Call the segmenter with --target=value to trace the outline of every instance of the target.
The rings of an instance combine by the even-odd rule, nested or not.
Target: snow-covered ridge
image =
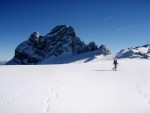
[[[144,58],[148,59],[150,56],[150,46],[148,43],[147,45],[139,46],[134,48],[130,48],[122,50],[118,53],[116,54],[116,58]]]
[[[62,58],[77,55],[88,52],[96,51],[97,50],[99,54],[105,55],[109,55],[111,54],[108,48],[104,45],[102,45],[99,47],[94,43],[96,42],[90,42],[89,44],[85,44],[83,40],[82,42],[79,37],[77,37],[73,27],[65,25],[59,25],[52,29],[46,36],[42,36],[37,32],[32,33],[28,40],[23,42],[16,47],[14,58],[10,60],[7,64],[13,64],[11,65],[18,64],[36,64],[40,63],[40,64],[45,62],[45,58],[49,63],[53,62],[53,60],[60,58],[63,60]]]

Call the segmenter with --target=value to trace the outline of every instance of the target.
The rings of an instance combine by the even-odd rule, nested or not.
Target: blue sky
[[[70,25],[75,28],[76,33],[85,43],[89,43],[91,41],[95,41],[98,45],[105,44],[110,50],[113,53],[119,52],[122,49],[146,44],[148,39],[150,43],[150,0],[0,0],[0,33],[1,31],[0,40],[0,60],[9,60],[14,56],[14,52],[17,45],[26,40],[27,40],[31,33],[37,31],[43,36],[47,34],[51,29],[57,25],[64,24]]]

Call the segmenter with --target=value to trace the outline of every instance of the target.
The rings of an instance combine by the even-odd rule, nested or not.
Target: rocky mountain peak
[[[75,31],[74,31],[73,27],[66,25],[59,25],[57,26],[50,31],[51,32],[46,35],[49,36],[53,35],[54,36],[58,34],[63,36],[64,34],[68,34],[66,35],[76,37]]]
[[[92,51],[99,51],[99,54],[109,55],[110,53],[110,52],[103,44],[98,50],[98,46],[94,43],[96,42],[91,42],[87,45],[82,41],[81,41],[79,37],[77,37],[73,27],[65,25],[58,25],[50,31],[51,32],[44,36],[42,36],[37,32],[32,33],[28,40],[23,42],[24,43],[19,44],[15,50],[15,54],[13,59],[6,63],[9,64],[37,64],[41,62],[46,59],[50,59],[51,61],[57,58],[64,57],[72,56],[78,54],[80,54]]]
[[[32,33],[28,40],[32,42],[33,44],[37,44],[39,40],[40,36],[41,35],[37,32],[33,32],[35,33]]]
[[[105,45],[101,45],[99,48],[99,52],[105,55],[110,55],[111,54],[109,50]]]

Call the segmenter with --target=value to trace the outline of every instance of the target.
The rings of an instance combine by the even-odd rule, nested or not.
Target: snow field
[[[143,60],[137,59],[133,60],[125,59],[123,60],[118,60],[118,71],[112,71],[113,65],[111,60],[107,61],[96,60],[97,62],[84,63],[78,64],[76,61],[75,64],[49,65],[42,65],[20,66],[0,66],[0,112],[3,113],[150,113],[150,82],[149,69],[150,65],[149,60]]]

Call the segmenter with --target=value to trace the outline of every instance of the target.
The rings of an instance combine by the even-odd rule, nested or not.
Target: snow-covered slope
[[[101,60],[110,60],[114,59],[115,56],[113,55],[106,55],[102,54],[101,49],[93,51],[92,51],[80,54],[74,55],[68,55],[68,56],[66,55],[57,57],[49,58],[45,59],[38,64],[61,64],[76,63],[84,63],[95,62]]]
[[[146,58],[146,59],[150,57],[150,45],[145,45],[143,46],[139,46],[134,48],[130,48],[123,50],[121,50],[118,54],[117,52],[116,58]]]
[[[18,66],[11,66],[5,65],[0,67],[0,112],[3,113],[150,113],[150,81],[149,70],[150,64],[149,60],[132,59],[124,60],[126,59],[118,60],[118,71],[112,71],[112,60],[107,61],[97,58],[97,62],[77,64],[50,65],[32,65],[28,66],[24,65]]]

